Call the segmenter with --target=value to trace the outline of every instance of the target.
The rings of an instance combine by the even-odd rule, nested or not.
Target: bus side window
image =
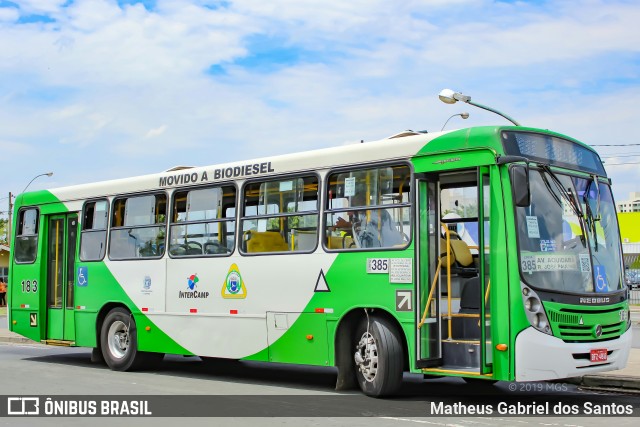
[[[24,209],[19,212],[18,227],[15,239],[15,259],[16,263],[32,263],[36,260],[38,236],[39,227],[38,226],[38,210],[34,208],[29,209]]]
[[[109,239],[109,259],[118,260],[142,258],[159,258],[164,254],[166,227],[166,194],[151,194],[121,198],[115,200],[113,209],[112,226]]]
[[[401,249],[407,246],[411,232],[411,207],[410,168],[405,165],[395,165],[333,173],[329,175],[326,202],[326,225],[324,243],[327,249],[334,250],[374,249],[378,248]]]
[[[106,252],[106,243],[108,216],[108,202],[104,200],[87,202],[84,207],[82,219],[82,226],[80,248],[80,260],[84,262],[89,261],[99,261],[103,259]]]
[[[318,234],[318,176],[309,175],[282,178],[275,180],[251,182],[245,186],[243,191],[244,207],[241,228],[243,234],[242,241],[242,253],[288,252],[313,252],[317,246]]]
[[[234,186],[226,186],[178,191],[174,192],[172,214],[170,224],[169,251],[170,257],[207,256],[218,256],[232,254],[235,243],[235,214],[236,190]]]

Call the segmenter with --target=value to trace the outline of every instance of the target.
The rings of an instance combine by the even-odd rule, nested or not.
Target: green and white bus
[[[620,239],[610,183],[599,157],[589,146],[555,132],[518,126],[493,126],[434,133],[405,132],[383,140],[207,167],[180,167],[157,174],[21,194],[16,198],[9,290],[9,329],[42,344],[89,347],[114,370],[145,368],[166,354],[337,367],[337,389],[357,387],[372,397],[393,394],[401,384],[404,372],[492,381],[526,381],[556,379],[624,368],[631,344],[628,292],[624,282]]]

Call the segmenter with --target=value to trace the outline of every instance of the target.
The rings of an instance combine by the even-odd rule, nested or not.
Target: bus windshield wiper
[[[582,244],[586,249],[586,243],[585,236],[587,227],[585,223],[584,215],[578,202],[577,199],[571,190],[571,188],[565,188],[560,180],[557,176],[551,169],[549,165],[539,163],[538,166],[542,172],[541,176],[545,185],[556,201],[562,207],[564,205],[556,193],[551,187],[551,185],[545,175],[548,175],[562,198],[564,199],[571,208],[573,212],[578,218],[578,220],[582,233],[579,237]]]
[[[596,222],[600,221],[600,217],[599,200],[600,200],[599,187],[597,181],[598,177],[594,175],[587,185],[587,186],[583,195],[583,201],[585,206],[586,220],[586,224],[588,229],[593,237],[594,241],[594,251],[598,252],[598,242],[597,237]],[[597,211],[595,217],[590,205],[589,198],[589,194],[591,187],[595,181],[596,191]]]

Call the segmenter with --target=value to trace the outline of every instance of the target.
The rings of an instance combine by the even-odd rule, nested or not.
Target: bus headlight
[[[535,291],[534,291],[523,283],[521,283],[523,303],[525,309],[525,313],[531,325],[536,329],[542,332],[550,335],[552,334],[549,322],[542,303]]]
[[[550,330],[549,325],[547,319],[545,315],[537,312],[536,317],[536,326],[539,330],[543,330],[546,332]]]
[[[539,311],[541,303],[540,302],[536,297],[530,297],[525,300],[525,308],[529,311],[534,312],[534,313]]]
[[[626,324],[626,329],[629,329],[631,326],[631,321],[630,310],[628,307],[621,310],[620,310],[619,314],[620,318],[620,322],[625,322]]]

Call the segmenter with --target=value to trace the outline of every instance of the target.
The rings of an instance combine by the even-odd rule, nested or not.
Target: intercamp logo
[[[8,415],[39,415],[40,410],[39,405],[40,402],[39,397],[8,397]]]

